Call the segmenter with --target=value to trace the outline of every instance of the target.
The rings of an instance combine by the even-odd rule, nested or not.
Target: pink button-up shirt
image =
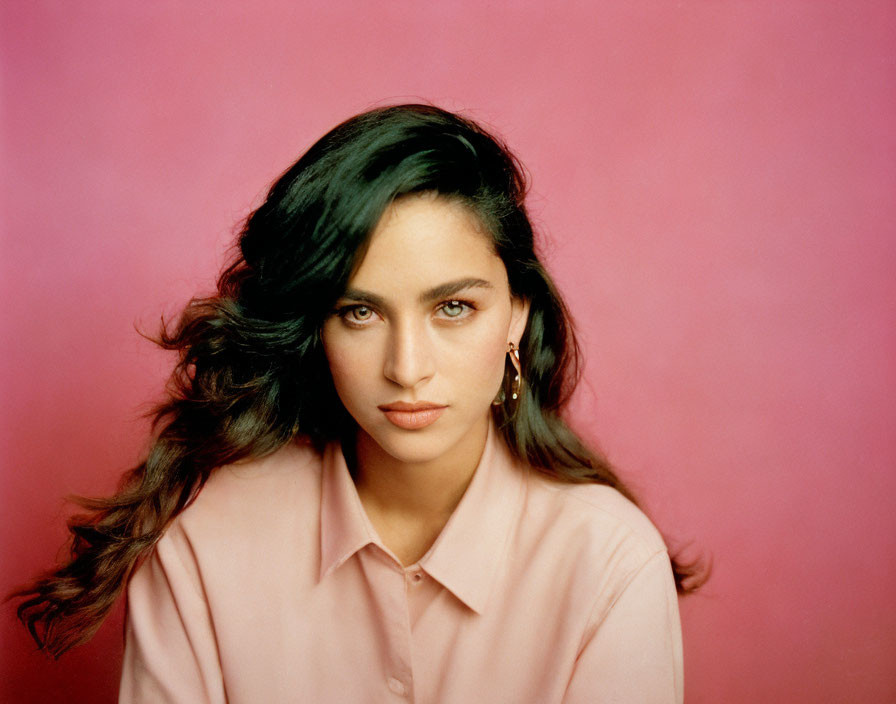
[[[321,455],[306,444],[295,443],[262,460],[216,470],[193,504],[177,517],[129,582],[126,645],[119,701],[248,704],[288,702],[343,703],[389,702],[550,704],[587,702],[682,703],[682,648],[676,594],[665,544],[647,517],[614,490],[597,484],[573,485],[552,481],[513,457],[492,422],[483,454],[464,496],[430,550],[415,564],[404,568],[379,537],[365,513],[338,443],[330,444]]]

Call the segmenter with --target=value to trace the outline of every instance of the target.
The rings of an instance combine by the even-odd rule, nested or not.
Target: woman
[[[331,130],[278,180],[242,230],[237,258],[220,276],[218,296],[191,301],[175,329],[161,333],[161,345],[180,352],[169,401],[156,411],[156,438],[145,462],[130,472],[115,498],[84,501],[93,514],[73,520],[73,560],[26,591],[18,613],[41,647],[55,656],[90,637],[127,581],[128,607],[122,702],[352,702],[408,699],[429,702],[681,702],[681,646],[676,594],[696,588],[702,578],[694,566],[680,566],[607,463],[584,445],[559,416],[576,380],[576,346],[565,306],[534,252],[532,229],[524,207],[525,184],[517,161],[499,141],[473,122],[432,106],[399,105],[362,113]]]

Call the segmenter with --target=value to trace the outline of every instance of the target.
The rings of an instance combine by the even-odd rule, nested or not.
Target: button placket
[[[389,691],[397,697],[408,700],[413,700],[412,688],[413,676],[411,668],[411,644],[407,600],[408,576],[403,567],[388,555],[384,553],[384,562],[388,562],[391,575],[389,581],[394,585],[392,589],[384,590],[382,597],[390,603],[387,609],[392,655],[389,669],[387,670],[386,685]]]

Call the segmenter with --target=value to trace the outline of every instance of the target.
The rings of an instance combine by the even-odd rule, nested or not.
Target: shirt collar
[[[508,547],[512,527],[520,513],[523,496],[525,467],[510,452],[490,416],[485,447],[470,484],[436,541],[419,562],[419,566],[478,614],[483,612]],[[334,441],[326,446],[323,457],[321,517],[321,558],[320,575],[322,579],[367,545],[373,543],[388,552],[366,515],[349,472],[340,444]]]

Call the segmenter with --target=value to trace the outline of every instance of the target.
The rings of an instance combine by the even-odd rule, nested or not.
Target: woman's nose
[[[413,388],[435,375],[435,358],[432,341],[427,330],[411,321],[404,321],[394,326],[389,337],[384,369],[384,376],[405,388]]]

